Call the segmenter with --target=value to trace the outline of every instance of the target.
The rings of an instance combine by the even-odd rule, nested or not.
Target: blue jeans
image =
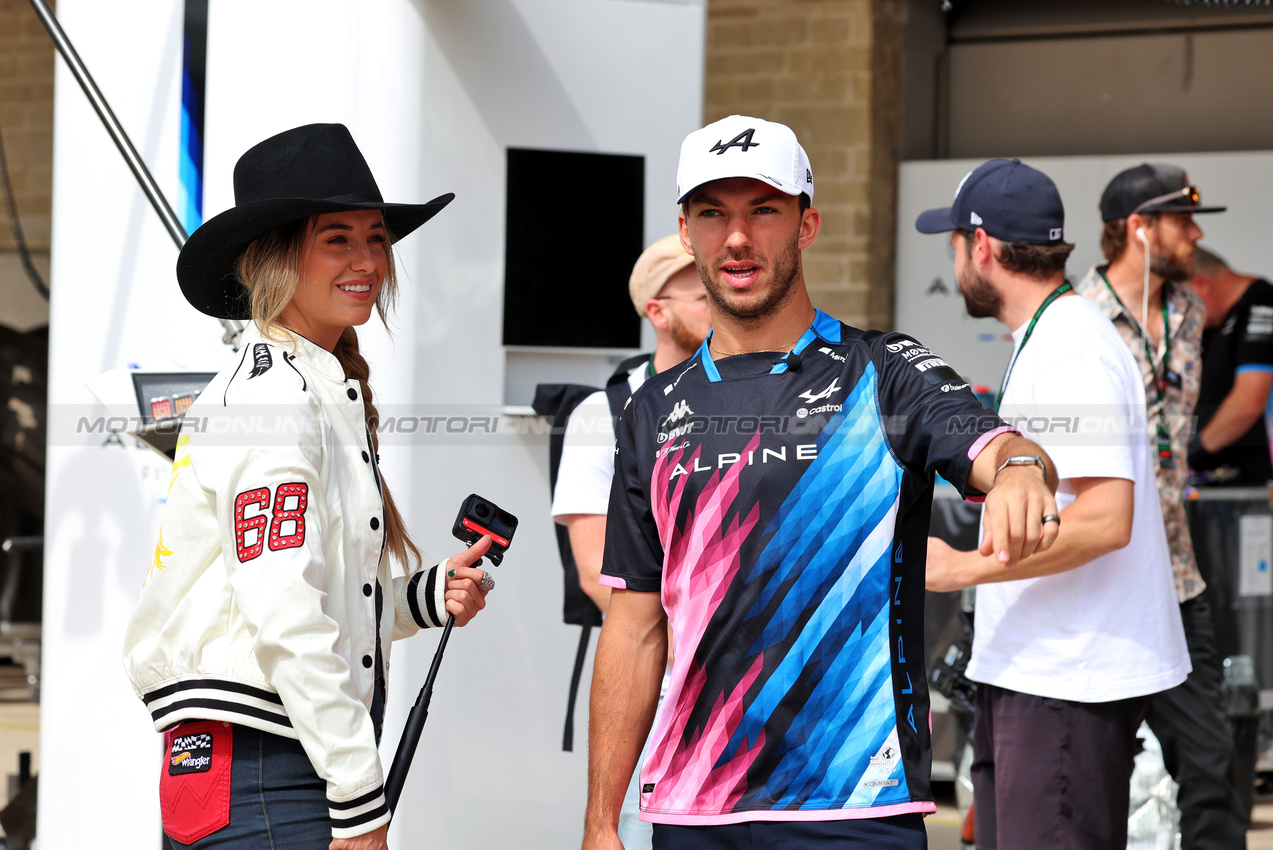
[[[325,782],[318,777],[300,742],[239,725],[231,725],[233,740],[229,802],[229,823],[188,845],[172,840],[173,848],[239,848],[255,850],[326,850],[332,839]],[[174,731],[179,735],[188,724],[183,724]]]

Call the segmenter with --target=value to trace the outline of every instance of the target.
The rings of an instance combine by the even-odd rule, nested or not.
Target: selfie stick
[[[391,817],[396,810],[405,780],[426,722],[434,683],[448,639],[454,625],[454,615],[449,614],[425,682],[410,713],[389,771],[385,786],[385,793]]]

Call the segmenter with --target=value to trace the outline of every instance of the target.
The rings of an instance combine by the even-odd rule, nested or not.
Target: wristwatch
[[[1042,470],[1044,483],[1047,483],[1048,477],[1047,466],[1041,457],[1037,456],[1011,456],[1005,460],[1001,466],[996,470],[995,477],[1005,468],[1009,466],[1032,465],[1036,465]]]

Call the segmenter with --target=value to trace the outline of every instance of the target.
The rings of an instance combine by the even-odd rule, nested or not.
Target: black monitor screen
[[[644,203],[644,158],[639,156],[509,148],[507,156],[507,206],[503,338],[504,345],[613,348],[637,348],[640,344],[640,321],[628,295],[628,280],[634,263],[643,249]]]

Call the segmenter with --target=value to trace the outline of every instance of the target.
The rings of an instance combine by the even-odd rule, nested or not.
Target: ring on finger
[[[487,572],[483,570],[483,576],[479,584],[480,589],[485,592],[489,592],[495,588],[495,581],[491,575]]]
[[[1061,520],[1059,514],[1049,514],[1042,517],[1042,524],[1045,524],[1049,522],[1055,522],[1059,527]]]

